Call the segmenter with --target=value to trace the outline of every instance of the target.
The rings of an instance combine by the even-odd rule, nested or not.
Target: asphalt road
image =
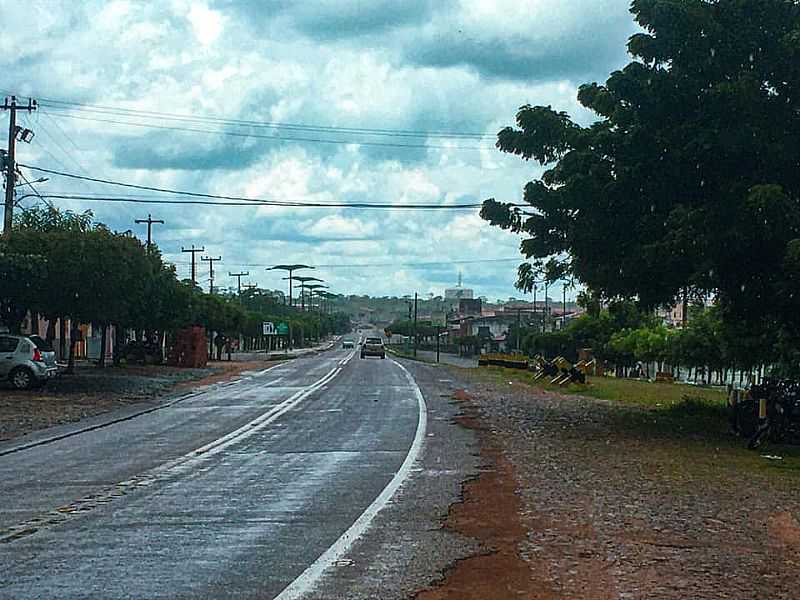
[[[427,418],[424,398],[411,375],[393,359],[359,359],[352,350],[335,350],[286,363],[209,390],[157,411],[79,435],[0,456],[0,598],[294,598],[309,593],[323,573],[329,574],[406,480],[425,445]]]

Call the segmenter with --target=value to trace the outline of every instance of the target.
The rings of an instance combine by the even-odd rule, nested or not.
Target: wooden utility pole
[[[8,110],[10,115],[9,122],[8,145],[6,160],[6,182],[5,199],[4,226],[3,237],[10,237],[13,218],[14,196],[14,190],[16,178],[16,139],[18,132],[18,128],[16,124],[16,114],[17,110],[25,110],[31,112],[37,109],[37,104],[35,100],[29,99],[27,106],[21,106],[17,105],[16,97],[11,95],[10,99],[6,98],[1,109]]]
[[[214,291],[214,262],[222,261],[222,256],[216,258],[206,257],[201,257],[201,260],[209,263],[210,273],[210,294],[213,295]]]
[[[549,282],[545,279],[544,287],[545,297],[545,301],[543,323],[543,333],[547,333],[547,319],[549,312],[549,305],[548,307],[549,299],[548,291],[549,287]]]
[[[147,223],[147,249],[150,250],[152,243],[152,224],[162,224],[166,223],[162,220],[154,220],[149,213],[147,219],[136,219],[134,223],[139,224]]]
[[[249,276],[249,272],[233,273],[229,272],[229,276],[237,278],[237,285],[238,295],[241,299],[241,291],[242,289],[241,278],[245,276]]]
[[[197,248],[193,244],[190,249],[181,248],[181,252],[186,253],[191,253],[191,277],[193,284],[197,284],[196,275],[196,254],[201,253],[205,251],[205,247]]]

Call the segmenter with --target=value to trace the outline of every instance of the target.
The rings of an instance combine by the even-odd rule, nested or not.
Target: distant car
[[[349,339],[344,339],[342,342],[342,348],[345,349],[350,348],[354,348],[355,344],[353,340],[348,338]]]
[[[382,339],[377,337],[367,337],[361,347],[360,357],[363,359],[368,356],[379,356],[381,359],[385,359],[385,348]]]
[[[8,379],[15,389],[28,389],[45,383],[50,379],[56,376],[58,372],[55,353],[46,341],[37,335],[23,336],[0,334],[0,379]]]

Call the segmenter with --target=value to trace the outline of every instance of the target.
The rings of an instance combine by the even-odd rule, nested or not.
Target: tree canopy
[[[156,247],[147,248],[130,234],[113,232],[103,224],[94,222],[91,212],[77,214],[47,207],[27,209],[15,218],[13,235],[0,241],[0,319],[16,332],[28,312],[41,314],[52,322],[58,318],[69,318],[78,323],[112,324],[124,329],[168,331],[196,324],[229,335],[260,336],[263,321],[284,321],[290,324],[295,345],[331,333],[342,333],[351,327],[347,315],[299,311],[281,304],[272,293],[261,289],[248,290],[241,297],[206,294],[189,280],[181,281],[177,279],[174,267],[165,263]]]
[[[516,127],[505,128],[498,134],[497,148],[548,167],[541,177],[524,186],[524,200],[533,210],[488,199],[481,215],[494,225],[522,234],[521,252],[535,263],[553,259],[556,273],[569,272],[604,298],[636,298],[647,307],[672,303],[689,289],[716,294],[724,321],[739,324],[743,338],[770,333],[789,350],[800,338],[800,130],[800,4],[783,0],[634,0],[631,10],[644,31],[631,37],[628,48],[634,60],[622,70],[612,73],[604,85],[593,83],[580,86],[578,101],[600,117],[595,123],[583,127],[550,107],[525,105],[517,112]],[[537,271],[526,265],[520,268],[519,287],[529,287]]]

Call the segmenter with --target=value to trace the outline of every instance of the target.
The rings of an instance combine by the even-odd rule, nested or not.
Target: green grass
[[[430,360],[419,356],[415,357],[412,350],[406,350],[402,348],[392,347],[387,346],[386,349],[387,353],[394,355],[399,357],[426,363],[436,364],[435,361]]]
[[[687,397],[697,402],[714,406],[719,405],[724,406],[726,402],[726,394],[721,390],[681,384],[659,384],[641,381],[608,377],[588,377],[586,385],[572,384],[565,386],[550,384],[548,379],[544,378],[534,381],[532,374],[528,371],[495,367],[481,367],[482,371],[499,380],[511,380],[529,384],[542,389],[595,398],[643,408],[668,410],[683,403]]]

